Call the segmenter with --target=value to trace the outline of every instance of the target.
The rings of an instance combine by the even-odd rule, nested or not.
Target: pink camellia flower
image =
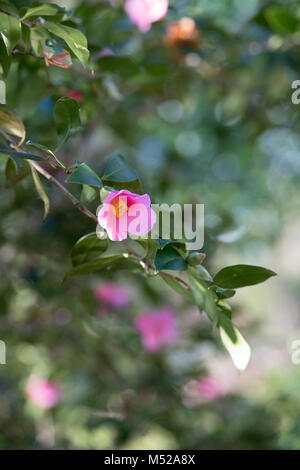
[[[54,407],[61,399],[61,392],[58,386],[54,382],[50,381],[37,377],[33,377],[29,379],[26,385],[26,393],[30,401],[40,408],[44,409],[48,409]]]
[[[135,327],[141,336],[143,345],[148,352],[153,353],[159,350],[162,346],[174,343],[178,336],[178,326],[175,314],[169,307],[164,307],[160,309],[142,314],[135,319]]]
[[[83,100],[83,95],[80,91],[76,90],[71,90],[70,92],[65,95],[67,96],[74,99],[79,102],[82,102]]]
[[[116,191],[114,190],[109,193],[104,204],[98,214],[98,219],[100,226],[106,230],[109,238],[114,241],[121,241],[127,238],[128,233],[139,236],[145,235],[151,231],[156,221],[156,214],[151,208],[151,201],[148,194],[140,195],[132,193],[127,190]]]
[[[110,283],[101,283],[96,285],[94,289],[94,295],[97,300],[106,307],[110,309],[117,310],[121,310],[127,307],[130,302],[132,298],[131,292],[127,289],[116,284]]]
[[[131,21],[135,23],[142,32],[148,31],[151,27],[152,23],[160,20],[166,16],[168,9],[168,0],[126,0],[125,6],[125,10]]]
[[[195,385],[195,387],[198,392],[204,399],[209,400],[214,400],[218,398],[222,395],[222,392],[220,387],[218,383],[213,379],[209,377],[203,377],[203,378],[197,381]]]

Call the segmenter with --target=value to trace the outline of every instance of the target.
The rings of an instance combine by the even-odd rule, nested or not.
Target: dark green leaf
[[[142,187],[137,172],[126,163],[124,159],[121,155],[117,155],[110,159],[105,169],[102,179],[107,185],[111,186],[116,189],[126,189],[132,192],[142,194]]]
[[[31,154],[22,152],[18,152],[11,149],[3,144],[0,143],[0,154],[2,153],[22,159],[36,160],[39,161],[48,161],[45,158]]]
[[[166,247],[161,250],[157,251],[155,259],[155,266],[158,271],[166,270],[170,270],[183,271],[187,269],[187,265],[185,261],[176,249],[171,246],[167,245]]]
[[[214,278],[214,282],[220,287],[229,289],[233,289],[257,284],[265,281],[269,278],[276,275],[276,273],[272,271],[265,268],[256,266],[248,265],[233,265],[225,268],[218,272]]]
[[[205,311],[215,326],[216,326],[218,319],[218,314],[215,295],[212,290],[211,291],[205,281],[195,277],[190,268],[188,273],[190,284],[191,290],[193,294],[196,305],[199,307],[200,311]]]
[[[98,238],[96,233],[91,233],[84,236],[77,241],[73,248],[71,253],[72,263],[74,267],[88,262],[94,261],[99,257],[107,250],[108,246],[108,239],[101,240]]]
[[[92,186],[101,188],[103,185],[102,181],[96,173],[89,165],[85,163],[81,163],[73,172],[68,178],[66,182],[70,183],[74,183]]]
[[[56,151],[60,150],[69,137],[81,130],[82,126],[81,125],[80,117],[79,108],[77,101],[71,98],[67,97],[62,97],[56,102],[55,109],[55,119],[58,137],[58,143],[56,149]]]
[[[265,9],[264,14],[267,22],[271,28],[277,32],[282,33],[292,33],[297,31],[299,27],[299,21],[294,17],[290,14],[288,10],[280,6],[273,5]]]

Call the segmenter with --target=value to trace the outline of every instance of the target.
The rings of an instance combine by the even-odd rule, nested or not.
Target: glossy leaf
[[[121,155],[117,155],[111,158],[105,168],[104,174],[102,179],[107,185],[111,186],[116,189],[126,189],[132,192],[137,193],[142,193],[142,186],[137,173],[134,169],[129,166]]]
[[[167,245],[166,247],[162,249],[157,251],[155,259],[155,266],[158,271],[166,270],[170,270],[183,271],[187,269],[187,265],[185,261],[176,249],[171,246]]]
[[[56,151],[60,150],[69,137],[80,131],[82,127],[81,125],[79,107],[77,101],[71,98],[67,97],[61,97],[56,103],[54,112],[55,116],[56,127],[58,136],[58,141]]]
[[[55,16],[60,13],[62,16],[65,12],[65,10],[59,6],[55,4],[43,3],[37,3],[36,1],[36,5],[34,2],[29,8],[27,8],[25,13],[23,14],[22,19],[23,20],[29,19],[29,18],[41,16],[41,17],[50,16]]]
[[[214,278],[214,282],[220,287],[224,288],[231,289],[239,288],[247,286],[254,285],[261,283],[273,276],[276,276],[276,273],[268,269],[261,267],[249,265],[235,265],[233,266],[229,266],[221,270],[217,274]]]
[[[81,163],[73,172],[68,178],[65,182],[71,183],[75,183],[80,184],[87,185],[100,188],[104,185],[103,184],[101,180],[95,171],[86,163]]]
[[[237,369],[241,372],[246,368],[250,359],[251,354],[251,350],[248,344],[244,338],[239,331],[228,317],[224,314],[220,312],[219,325],[220,336],[224,346],[229,353]]]

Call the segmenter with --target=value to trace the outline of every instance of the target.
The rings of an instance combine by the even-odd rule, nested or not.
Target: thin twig
[[[35,168],[37,172],[41,174],[46,179],[52,183],[62,191],[63,193],[72,203],[78,210],[98,224],[98,219],[96,215],[92,213],[89,209],[82,204],[80,202],[72,193],[53,176],[46,170],[40,166],[40,164],[33,160],[30,160],[30,164]],[[155,272],[155,267],[152,266],[146,259],[142,259],[137,253],[130,248],[124,239],[123,243],[127,250],[130,255],[134,256],[144,263],[148,271],[152,268]],[[159,271],[159,274],[172,280],[183,285],[186,290],[191,290],[186,282],[181,279],[170,274],[165,272]],[[16,146],[12,138],[2,130],[0,128],[0,132],[5,138],[10,145],[15,150],[20,153],[27,153],[20,147],[16,147]]]
[[[25,20],[23,20],[17,16],[0,8],[0,12],[5,14],[20,21],[20,22],[29,27],[33,26],[31,25],[33,24]]]

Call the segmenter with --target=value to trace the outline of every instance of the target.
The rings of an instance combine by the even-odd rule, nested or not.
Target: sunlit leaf
[[[219,326],[220,336],[223,344],[228,351],[231,357],[236,368],[241,372],[246,368],[250,359],[251,354],[251,350],[248,344],[239,331],[231,321],[225,314],[221,313],[219,315]]]
[[[20,139],[17,143],[18,146],[22,145],[25,139],[26,133],[25,128],[23,123],[19,118],[9,111],[3,108],[0,108],[0,127],[3,131],[12,136],[17,137]]]

